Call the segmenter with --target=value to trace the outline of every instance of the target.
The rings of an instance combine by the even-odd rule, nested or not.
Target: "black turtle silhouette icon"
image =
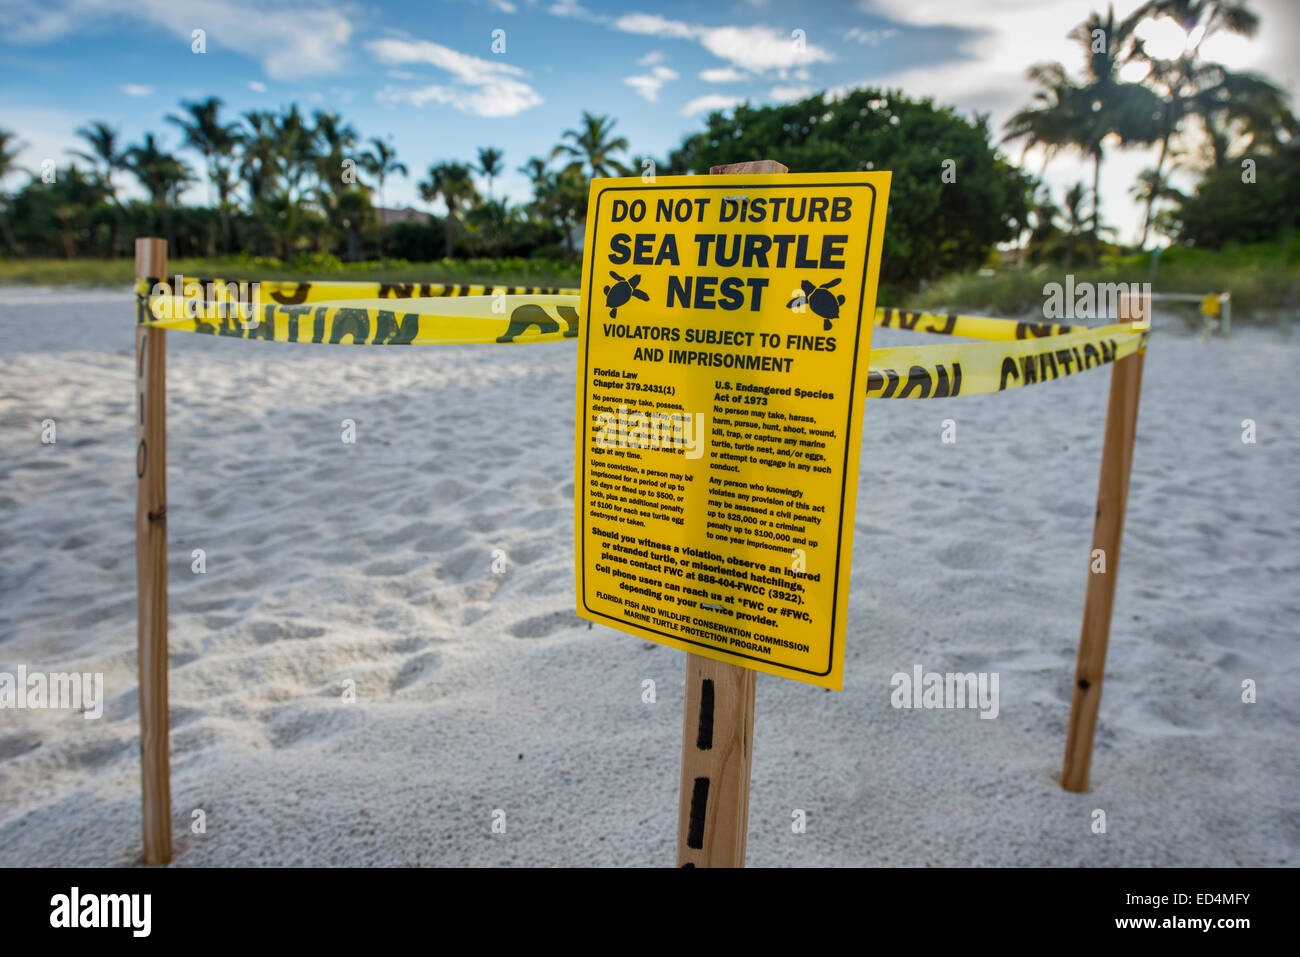
[[[787,304],[787,308],[795,308],[805,304],[818,316],[824,320],[824,331],[832,328],[831,320],[839,317],[839,306],[844,304],[846,297],[829,291],[842,280],[837,277],[819,287],[806,279],[801,282],[802,293],[791,299]]]
[[[625,279],[617,273],[611,270],[610,275],[617,281],[612,285],[605,286],[606,306],[610,309],[610,317],[615,319],[617,309],[634,297],[649,302],[649,296],[637,288],[641,278],[639,274],[634,275],[629,279]]]

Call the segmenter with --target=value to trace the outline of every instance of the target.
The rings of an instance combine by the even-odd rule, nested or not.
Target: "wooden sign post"
[[[1066,790],[1080,792],[1087,790],[1103,681],[1136,431],[1144,355],[1140,352],[1115,361],[1110,386],[1090,564],[1061,783]],[[1120,299],[1121,321],[1150,323],[1152,303],[1148,296],[1135,301],[1126,295]]]
[[[741,867],[745,865],[752,755],[752,744],[757,671],[687,653],[681,765],[677,864],[682,867]]]
[[[756,671],[687,653],[680,788],[677,864],[682,867],[744,867],[746,854],[756,683]],[[781,174],[789,171],[782,163],[766,160],[711,167],[710,174]]]
[[[136,551],[138,606],[138,653],[144,859],[146,864],[167,864],[172,856],[169,744],[167,629],[168,625],[167,570],[165,410],[165,330],[138,325],[147,317],[140,312],[135,333],[136,387],[136,470],[137,474]],[[167,276],[167,245],[163,239],[138,238],[135,245],[135,277],[163,279]]]

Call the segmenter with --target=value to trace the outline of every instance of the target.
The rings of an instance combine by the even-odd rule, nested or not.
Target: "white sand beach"
[[[312,865],[671,866],[675,858],[684,654],[576,619],[573,575],[574,344],[385,348],[277,344],[168,333],[168,496],[172,790],[176,866]],[[1088,561],[1109,370],[1001,395],[867,403],[843,693],[758,676],[748,857],[751,866],[1154,865],[1293,866],[1300,862],[1300,442],[1295,386],[1300,343],[1239,320],[1232,340],[1200,341],[1172,317],[1158,314],[1146,369],[1124,546],[1089,794],[1058,787]],[[134,865],[141,858],[134,539],[133,306],[129,292],[7,287],[0,302],[0,670],[103,672],[106,702],[101,720],[56,710],[0,710],[0,865]],[[998,672],[1001,708],[995,721],[968,710],[895,710],[889,679],[919,664],[928,672]],[[904,333],[876,331],[877,346],[917,341]],[[57,443],[41,444],[42,420],[56,420]],[[956,444],[940,442],[943,419],[956,421]],[[1243,680],[1257,681],[1258,702],[1242,703]],[[807,811],[807,833],[792,833],[793,810]],[[356,444],[341,442],[342,420],[355,420]],[[1093,809],[1106,811],[1107,833],[1092,833]],[[1245,418],[1256,421],[1257,443],[1242,444]],[[506,834],[491,832],[493,810],[505,811]],[[206,573],[191,572],[193,550],[206,552]],[[206,833],[190,830],[194,810],[205,812]],[[644,680],[656,682],[657,701],[642,702]],[[492,571],[494,549],[505,551],[505,573]],[[355,681],[356,703],[341,699],[345,681]]]

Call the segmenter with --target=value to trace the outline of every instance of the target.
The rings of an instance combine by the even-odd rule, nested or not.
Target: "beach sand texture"
[[[574,345],[366,348],[255,343],[172,332],[168,337],[168,484],[172,789],[176,865],[673,865],[675,846],[684,655],[577,619],[572,608]],[[1001,395],[867,404],[843,693],[832,693],[763,674],[758,679],[748,857],[750,865],[1296,865],[1300,838],[1300,441],[1294,383],[1300,347],[1273,331],[1238,326],[1234,341],[1200,341],[1160,314],[1146,369],[1128,517],[1090,792],[1070,795],[1058,786],[1086,576],[1109,372],[1097,372]],[[132,865],[141,859],[135,609],[132,309],[129,292],[8,288],[0,295],[0,670],[103,672],[107,702],[100,721],[61,711],[0,710],[0,865]],[[890,677],[919,663],[926,671],[999,673],[1000,714],[891,708]],[[1242,704],[1242,680],[1258,682],[1258,703]],[[40,443],[45,418],[57,421],[57,443]],[[1093,809],[1106,810],[1107,834],[1092,834]],[[1242,444],[1244,418],[1257,422],[1257,444]],[[956,421],[956,444],[940,443],[944,419]],[[807,833],[791,833],[793,810],[807,812]],[[916,338],[877,330],[878,347]],[[206,574],[191,573],[193,549],[205,550]],[[343,419],[355,421],[356,444],[341,442]],[[506,834],[492,834],[493,810],[505,811]],[[206,833],[191,832],[193,810],[205,811]],[[656,703],[643,703],[644,680],[655,681]],[[506,572],[493,573],[493,550],[505,552]],[[346,681],[355,681],[356,704],[340,699]]]

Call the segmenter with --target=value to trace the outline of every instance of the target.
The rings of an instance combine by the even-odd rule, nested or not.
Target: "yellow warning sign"
[[[890,173],[864,173],[596,179],[591,183],[580,303],[575,464],[575,541],[578,616],[697,654],[839,690],[841,681],[864,399]]]

